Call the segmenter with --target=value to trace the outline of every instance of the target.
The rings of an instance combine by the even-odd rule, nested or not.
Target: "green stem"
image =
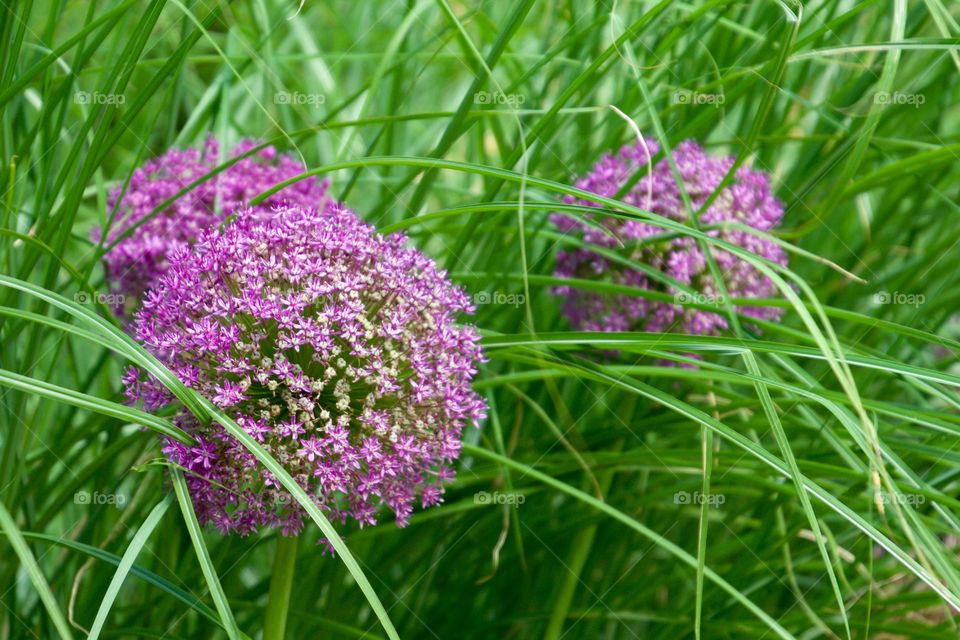
[[[296,560],[298,537],[294,536],[290,537],[279,535],[270,586],[268,604],[266,614],[263,640],[284,640],[286,624]]]

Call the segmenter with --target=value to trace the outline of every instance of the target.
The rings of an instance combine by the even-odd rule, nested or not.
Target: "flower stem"
[[[284,640],[286,624],[296,560],[298,537],[278,535],[278,541],[271,580],[268,603],[266,614],[263,640]]]

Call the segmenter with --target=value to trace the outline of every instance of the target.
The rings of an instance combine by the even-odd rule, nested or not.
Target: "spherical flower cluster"
[[[202,232],[193,250],[174,249],[168,271],[148,294],[133,326],[138,339],[189,386],[215,403],[278,460],[324,511],[343,522],[352,517],[362,526],[376,523],[378,508],[386,504],[400,526],[406,524],[417,499],[423,508],[442,502],[443,484],[454,476],[450,463],[460,456],[462,426],[483,419],[486,405],[469,385],[482,355],[475,328],[454,324],[456,314],[474,312],[469,298],[428,257],[408,246],[403,235],[381,236],[340,204],[328,202],[321,210],[281,206],[269,217],[242,209],[230,224]],[[286,534],[300,531],[305,513],[254,456],[215,422],[203,426],[183,409],[174,420],[197,440],[193,446],[166,439],[163,451],[170,462],[182,467],[200,519],[226,532],[250,533],[260,527],[281,527]],[[134,368],[125,378],[129,397],[152,409],[174,400],[158,381]]]
[[[666,238],[664,229],[638,220],[626,220],[605,216],[594,217],[593,224],[557,213],[550,217],[560,231],[577,234],[587,246],[558,253],[556,273],[558,277],[600,280],[673,295],[679,304],[687,294],[673,285],[652,278],[640,270],[611,259],[594,249],[610,250],[631,261],[642,263],[695,291],[693,301],[720,302],[720,292],[697,240],[689,237]],[[614,295],[561,285],[554,292],[565,297],[564,312],[576,328],[592,331],[621,331],[636,330],[711,335],[727,327],[727,320],[720,314],[674,303],[626,295]],[[577,188],[613,199],[639,170],[643,176],[619,198],[623,202],[686,224],[689,216],[668,160],[664,157],[647,172],[646,168],[658,151],[657,144],[648,142],[646,150],[642,144],[624,147],[617,155],[603,156],[590,173],[576,182]],[[784,214],[783,206],[772,194],[767,174],[740,167],[732,184],[724,188],[699,219],[702,226],[736,223],[766,232],[778,225]],[[731,157],[719,158],[709,156],[695,143],[687,140],[674,149],[673,157],[695,212],[699,210],[723,180],[735,160]],[[775,284],[748,262],[727,251],[712,247],[712,254],[723,277],[727,292],[733,298],[765,298],[776,294]],[[779,244],[738,229],[712,229],[708,233],[780,265],[787,265],[787,255]],[[766,320],[779,318],[783,310],[772,307],[741,306],[736,309],[744,315]],[[599,207],[597,203],[567,196],[566,203]]]
[[[136,226],[132,234],[122,240],[104,256],[107,279],[113,289],[129,302],[128,308],[135,308],[144,295],[167,269],[169,255],[177,249],[191,245],[202,231],[221,222],[260,193],[279,183],[303,173],[306,168],[291,156],[278,154],[274,147],[266,147],[238,161],[218,174],[196,186],[154,217],[144,220],[158,206],[230,159],[246,154],[258,144],[248,139],[234,147],[226,157],[220,158],[220,145],[215,138],[209,137],[202,149],[172,150],[135,171],[124,191],[122,184],[113,190],[108,201],[108,217],[116,208],[115,219],[107,234],[105,244],[111,243],[132,227]],[[256,208],[266,212],[283,203],[317,207],[323,201],[328,184],[311,178],[290,185],[264,201]],[[97,229],[93,234],[95,242],[101,239],[103,230]]]

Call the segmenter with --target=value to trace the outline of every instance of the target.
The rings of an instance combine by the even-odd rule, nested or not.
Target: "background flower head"
[[[121,184],[112,191],[108,203],[107,216],[115,215],[104,244],[111,243],[133,227],[133,233],[116,244],[104,257],[107,279],[113,289],[136,306],[145,294],[167,270],[171,253],[192,244],[205,229],[221,222],[260,193],[279,183],[303,173],[307,168],[292,156],[279,154],[269,145],[236,162],[211,178],[195,186],[157,215],[147,218],[155,208],[213,170],[219,165],[251,151],[258,143],[252,140],[243,140],[226,154],[221,154],[221,144],[211,135],[202,148],[174,149],[149,162],[134,172],[126,188]],[[322,207],[328,182],[311,178],[291,184],[257,205],[256,210],[265,211],[284,203],[310,207]],[[104,232],[99,228],[94,231],[94,240],[100,240]]]
[[[586,246],[557,254],[557,277],[601,280],[669,294],[679,302],[690,293],[612,258],[597,250],[611,250],[635,263],[641,263],[694,291],[694,301],[721,302],[720,291],[698,242],[690,237],[664,238],[664,229],[641,221],[594,216],[595,225],[558,213],[550,217],[560,230],[580,237]],[[575,328],[594,331],[674,331],[691,334],[714,334],[727,327],[727,320],[720,314],[674,303],[632,296],[607,294],[569,286],[558,286],[554,292],[566,297],[563,309]],[[625,146],[618,154],[604,156],[587,175],[576,181],[577,188],[613,199],[626,187],[621,199],[627,203],[680,222],[690,222],[681,193],[667,158],[662,158],[648,172],[646,168],[658,151],[656,143]],[[783,218],[783,205],[773,196],[767,174],[740,166],[731,185],[724,187],[699,219],[702,226],[736,223],[764,232],[772,230]],[[672,156],[696,212],[717,189],[734,162],[734,157],[710,157],[696,142],[686,141],[675,148]],[[750,263],[725,250],[711,249],[729,295],[734,298],[763,298],[775,295],[777,287]],[[707,232],[784,267],[788,259],[780,245],[741,229],[727,228]],[[740,306],[738,312],[760,319],[778,319],[783,310],[772,307]],[[566,203],[600,208],[597,203],[567,196]],[[629,180],[639,171],[644,175],[630,187]]]
[[[441,502],[443,483],[454,476],[450,464],[460,456],[462,426],[483,418],[486,404],[469,386],[482,355],[475,329],[455,324],[457,314],[473,312],[469,297],[401,235],[381,236],[340,204],[330,202],[321,210],[282,206],[268,217],[246,208],[230,224],[202,232],[194,250],[176,249],[157,287],[148,294],[134,325],[138,339],[190,386],[219,406],[279,461],[324,510],[343,521],[351,517],[362,525],[375,524],[379,507],[386,504],[402,527],[418,501],[424,508]],[[197,439],[193,447],[168,439],[163,450],[170,461],[187,469],[187,482],[201,521],[213,523],[224,532],[248,533],[261,526],[278,526],[293,533],[301,529],[303,510],[247,450],[216,424],[201,425],[183,410],[174,420]],[[153,409],[173,400],[162,385],[133,368],[126,378],[129,396]]]

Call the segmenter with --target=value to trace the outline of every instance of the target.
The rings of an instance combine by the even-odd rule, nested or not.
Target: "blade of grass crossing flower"
[[[93,325],[101,332],[115,340],[115,350],[145,368],[173,392],[195,416],[202,420],[214,418],[265,465],[293,495],[327,537],[364,593],[391,639],[398,640],[398,636],[382,604],[354,558],[333,527],[312,500],[275,459],[234,422],[218,410],[204,398],[186,387],[165,367],[133,341],[111,324],[75,303],[35,285],[5,276],[0,276],[0,284],[31,294]]]
[[[830,306],[824,306],[823,310],[829,318],[851,322],[870,328],[878,328],[890,331],[904,337],[917,339],[929,344],[960,350],[960,343],[948,337],[940,337],[933,333],[891,321],[872,317],[866,314]],[[528,278],[531,284],[543,286],[566,285],[576,288],[595,288],[600,291],[617,294],[632,295],[665,301],[673,300],[673,296],[650,291],[632,286],[577,278],[560,278],[550,275],[529,274]],[[495,277],[504,278],[513,281],[520,281],[523,276],[518,273],[495,274],[488,272],[455,272],[450,275],[457,280],[484,283]],[[734,304],[741,305],[750,302],[758,306],[783,306],[785,301],[764,300],[733,298]],[[696,309],[713,310],[715,305],[691,303]],[[815,309],[810,302],[804,302],[809,311]],[[772,328],[776,325],[768,324]]]
[[[624,41],[623,50],[626,54],[628,63],[642,95],[657,138],[663,147],[664,157],[668,162],[691,226],[697,230],[701,230],[698,212],[694,211],[688,192],[675,161],[674,156],[648,88],[639,70],[640,66],[636,60],[629,41]],[[740,335],[742,331],[738,318],[733,308],[725,281],[714,256],[706,240],[702,238],[697,241],[721,300],[731,327],[736,334]],[[611,32],[619,24],[618,15],[611,10]],[[722,184],[715,190],[714,195],[722,189]]]
[[[284,468],[255,440],[235,422],[204,398],[198,397],[208,413],[263,464],[293,496],[306,511],[321,530],[335,550],[364,594],[391,640],[400,640],[397,632],[386,611],[358,563],[340,536],[312,499]]]
[[[787,268],[765,261],[741,247],[700,231],[682,223],[611,198],[607,198],[561,183],[509,170],[471,163],[418,157],[396,156],[380,156],[328,164],[305,172],[282,182],[254,197],[250,203],[255,205],[284,188],[308,177],[328,174],[334,171],[362,166],[410,166],[428,168],[441,168],[489,177],[520,184],[524,183],[529,187],[539,187],[560,194],[595,202],[632,215],[660,228],[710,242],[720,248],[746,260],[786,273],[792,273]]]
[[[0,368],[0,386],[6,387],[33,394],[132,423],[140,425],[184,443],[189,443],[193,440],[182,431],[167,421],[142,411],[97,397],[54,385],[38,379],[20,375]]]
[[[47,289],[25,281],[0,275],[0,285],[32,295],[64,311],[92,328],[104,339],[108,340],[114,351],[129,358],[133,362],[141,366],[158,379],[176,395],[194,415],[206,420],[206,415],[202,407],[191,392],[165,367],[132,339],[111,323],[75,302],[67,299]]]

